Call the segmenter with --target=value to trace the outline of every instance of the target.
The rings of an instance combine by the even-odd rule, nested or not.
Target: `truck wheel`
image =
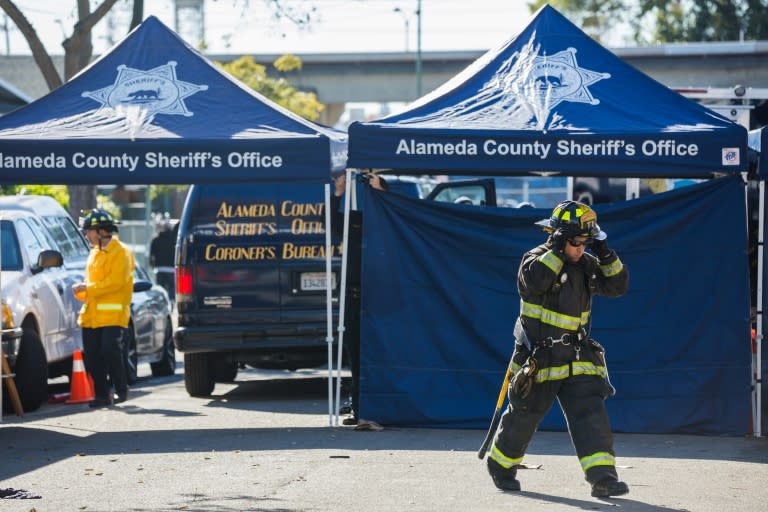
[[[208,396],[213,392],[215,385],[213,374],[208,353],[189,353],[184,355],[184,366],[185,386],[189,395],[193,397],[204,397]]]
[[[19,348],[19,352],[14,371],[15,375],[14,381],[20,397],[24,411],[28,412],[37,410],[48,398],[48,389],[47,385],[48,375],[47,357],[41,341],[36,332],[29,330],[24,330]]]
[[[218,357],[213,359],[213,368],[214,378],[216,382],[226,383],[227,382],[233,382],[238,374],[238,367],[237,363],[227,361],[225,357]]]
[[[169,376],[174,375],[176,366],[175,348],[172,337],[172,325],[169,317],[164,340],[162,359],[155,363],[150,364],[153,377]]]
[[[130,385],[135,385],[138,381],[138,356],[136,346],[136,342],[133,323],[131,323],[125,331],[126,335],[125,346],[125,370],[127,382]]]

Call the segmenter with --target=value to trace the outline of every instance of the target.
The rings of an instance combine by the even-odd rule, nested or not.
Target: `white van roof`
[[[69,216],[68,212],[54,199],[50,196],[38,195],[14,195],[12,196],[0,196],[0,210],[21,210],[34,212],[42,216]]]

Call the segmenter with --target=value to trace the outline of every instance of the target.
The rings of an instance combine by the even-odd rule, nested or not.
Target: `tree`
[[[227,63],[216,62],[216,64],[249,87],[262,94],[276,103],[311,121],[317,121],[325,106],[318,101],[315,93],[298,91],[285,77],[273,78],[267,75],[267,68],[263,65],[256,63],[251,56],[244,56]],[[272,64],[282,75],[301,68],[302,64],[298,57],[290,55],[283,55]]]
[[[64,50],[64,80],[59,74],[33,26],[12,0],[0,0],[0,6],[24,36],[32,52],[34,58],[50,90],[56,89],[90,63],[93,53],[91,30],[110,10],[118,0],[103,0],[92,13],[89,0],[77,0],[78,21],[73,28],[72,35],[62,42]],[[81,210],[92,207],[96,204],[96,185],[87,185],[83,186],[68,186],[70,216],[77,219]],[[143,0],[134,0],[134,16],[137,8],[143,13]]]
[[[676,0],[672,1],[660,0],[640,0],[634,28],[635,39],[638,43],[720,41],[731,41],[743,39],[765,39],[768,35],[768,2],[764,0]]]
[[[674,42],[729,41],[744,39],[768,39],[768,1],[764,0],[549,0],[537,0],[528,4],[532,11],[549,2],[597,40],[604,39],[612,31],[618,31],[628,26],[635,44],[643,44]]]
[[[622,22],[627,2],[620,0],[535,0],[527,5],[533,13],[546,4],[553,6],[564,14],[575,24],[594,39],[599,41],[614,27]]]

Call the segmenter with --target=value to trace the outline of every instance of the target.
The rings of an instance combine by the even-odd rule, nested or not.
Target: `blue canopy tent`
[[[64,85],[30,104],[0,118],[0,183],[73,184],[185,184],[263,182],[269,181],[315,183],[329,195],[328,182],[331,172],[343,170],[346,166],[347,138],[345,133],[310,122],[281,107],[232,78],[185,42],[156,18],[151,16],[109,51]],[[331,324],[330,294],[328,290],[329,398],[330,403]],[[331,267],[329,259],[325,264],[328,273]]]
[[[220,182],[249,182],[261,180],[327,180],[331,170],[344,170],[346,161],[346,134],[308,121],[279,106],[232,78],[185,42],[156,18],[150,16],[117,45],[64,85],[30,104],[0,118],[0,183],[115,184],[166,184]]]
[[[549,6],[544,6],[518,36],[486,54],[452,80],[398,114],[350,126],[349,166],[382,172],[499,176],[557,174],[579,176],[726,178],[597,210],[603,227],[630,269],[630,292],[619,300],[596,301],[593,334],[607,347],[612,380],[620,392],[607,403],[618,432],[742,434],[749,429],[749,305],[745,197],[740,172],[746,170],[747,134],[744,128],[666,88],[614,56]],[[542,210],[495,211],[471,206],[420,204],[370,191],[365,199],[360,417],[395,425],[486,428],[512,346],[512,328],[519,306],[514,283],[520,255],[544,238],[532,223],[550,214]],[[728,242],[702,254],[694,249],[711,233],[728,233]],[[560,411],[550,412],[541,428],[565,429]]]
[[[718,172],[731,173],[746,170],[746,129],[694,102],[686,99],[627,64],[577,28],[551,6],[543,6],[519,35],[490,51],[444,85],[415,102],[404,112],[377,120],[353,123],[350,127],[349,167],[492,175],[529,174],[548,172],[578,176],[709,177]]]

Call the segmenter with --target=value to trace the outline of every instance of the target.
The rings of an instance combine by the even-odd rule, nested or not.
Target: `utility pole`
[[[416,66],[417,88],[417,98],[422,97],[422,46],[421,42],[422,26],[422,0],[417,0],[417,8],[416,12],[417,18],[417,51]]]
[[[10,54],[10,42],[8,20],[8,16],[4,14],[3,21],[3,25],[2,29],[4,32],[5,37],[6,55],[9,56]]]

